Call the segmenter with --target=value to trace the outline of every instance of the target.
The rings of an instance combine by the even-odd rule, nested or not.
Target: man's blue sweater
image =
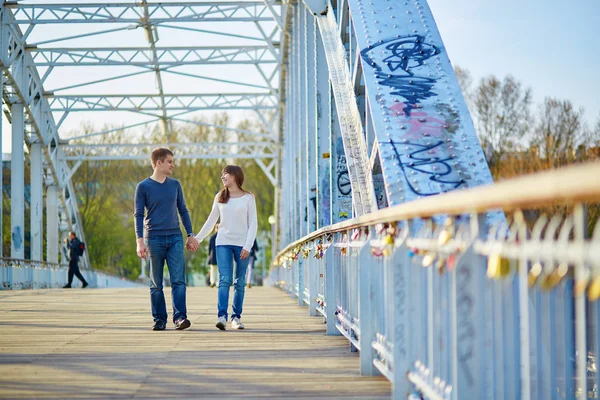
[[[137,238],[163,236],[175,234],[180,234],[180,226],[178,212],[188,235],[193,235],[192,223],[186,206],[182,189],[178,180],[167,177],[162,184],[150,178],[145,179],[137,185],[135,195],[135,210],[134,214],[135,224],[135,229]],[[145,210],[146,214],[144,219]]]

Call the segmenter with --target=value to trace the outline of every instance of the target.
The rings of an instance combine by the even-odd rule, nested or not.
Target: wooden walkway
[[[166,331],[152,332],[148,289],[65,289],[0,292],[0,398],[38,398],[42,399],[89,398],[107,399],[118,398],[263,398],[390,399],[390,384],[382,377],[360,377],[358,354],[349,352],[346,338],[325,336],[322,318],[309,317],[306,308],[301,308],[287,295],[275,288],[247,288],[243,319],[246,331],[218,331],[214,326],[216,319],[216,288],[188,288],[188,313],[193,326],[187,331],[175,331],[170,321]]]

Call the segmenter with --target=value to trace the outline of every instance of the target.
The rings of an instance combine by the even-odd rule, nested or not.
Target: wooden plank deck
[[[348,343],[343,337],[324,336],[324,325],[321,318],[309,317],[306,308],[299,307],[289,296],[274,288],[255,287],[247,290],[243,319],[247,329],[219,331],[213,326],[216,321],[216,288],[188,288],[188,314],[193,326],[187,331],[175,331],[170,321],[166,331],[152,332],[148,289],[65,289],[0,292],[0,398],[38,398],[42,399],[89,398],[187,398],[339,398],[390,399],[390,383],[382,377],[360,377],[358,354],[349,352]],[[170,313],[170,294],[166,292],[168,309]]]

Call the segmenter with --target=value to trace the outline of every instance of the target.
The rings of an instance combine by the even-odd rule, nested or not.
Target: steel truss
[[[280,61],[272,53],[269,46],[262,45],[260,46],[233,46],[211,47],[204,46],[192,47],[156,47],[156,62],[153,61],[153,55],[150,49],[141,47],[105,48],[30,48],[26,49],[32,53],[33,60],[37,66],[124,66],[141,66],[146,67],[154,65],[165,66],[223,64],[276,64]]]
[[[268,22],[273,21],[272,10],[263,2],[183,2],[148,4],[148,19],[138,3],[90,4],[21,4],[11,1],[7,1],[4,6],[14,13],[14,23],[21,24],[38,24],[89,23],[138,23],[142,20],[152,25],[168,22],[258,22]]]
[[[179,159],[192,158],[254,159],[273,184],[278,183],[279,147],[275,140],[277,131],[279,92],[277,81],[280,63],[279,46],[282,23],[280,13],[285,7],[273,0],[238,2],[206,1],[202,2],[152,3],[143,0],[137,3],[91,4],[19,4],[12,0],[0,5],[2,17],[0,59],[3,75],[2,94],[13,129],[13,138],[28,145],[32,161],[32,209],[43,210],[42,193],[46,189],[48,222],[46,231],[48,261],[57,262],[59,230],[74,230],[84,239],[71,178],[84,160],[146,159],[154,144],[125,144],[114,146],[84,144],[70,145],[58,133],[76,112],[125,111],[153,118],[142,122],[121,124],[112,117],[107,123],[122,126],[78,136],[78,142],[94,136],[95,140],[113,131],[161,123],[168,143],[174,122],[200,125],[233,132],[235,137],[251,138],[265,142],[215,143],[171,144]],[[206,110],[250,110],[263,125],[260,129],[238,129],[201,122],[192,112]],[[93,71],[84,82],[69,82],[62,77],[58,88],[53,77],[65,67],[99,67],[138,67],[138,72],[119,72],[111,77],[97,77]],[[154,85],[148,90],[122,94],[88,89],[76,94],[75,89],[101,84],[106,89],[114,81],[127,79],[144,74],[154,74]],[[120,32],[147,38],[148,47],[117,44],[114,48],[78,46],[82,41]],[[184,45],[159,39],[159,30],[186,32],[186,37],[199,36],[193,43],[210,43],[210,45]],[[88,32],[81,31],[47,34],[49,27],[63,24],[86,24]],[[235,73],[230,77],[216,69],[205,73],[197,72],[199,68],[220,65],[236,66]],[[13,148],[15,170],[11,178],[18,184],[22,174],[17,144]],[[185,78],[191,83],[171,92],[162,77],[166,73],[180,84]],[[32,241],[40,241],[32,257],[41,257],[41,228],[31,226]],[[198,80],[230,86],[222,91],[201,90],[205,87]],[[15,194],[13,208],[17,214],[24,214],[24,199]],[[26,231],[17,217],[12,219],[22,234]],[[245,79],[249,72],[258,78]],[[203,35],[212,35],[208,42]],[[215,37],[224,39],[221,45]],[[16,133],[21,125],[21,137]]]
[[[236,93],[232,94],[213,94],[191,95],[182,94],[168,95],[150,95],[146,94],[132,95],[48,95],[51,111],[101,111],[114,110],[135,112],[139,111],[168,110],[215,110],[242,109],[261,110],[276,109],[278,100],[270,94]]]

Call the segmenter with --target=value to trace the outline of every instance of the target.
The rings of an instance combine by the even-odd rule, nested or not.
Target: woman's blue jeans
[[[239,259],[243,248],[241,246],[225,245],[220,245],[215,247],[216,251],[217,264],[219,272],[218,301],[218,317],[224,316],[227,320],[227,315],[229,296],[229,291],[233,279],[234,292],[232,312],[232,318],[236,317],[241,318],[245,289],[245,276],[249,258],[243,260]],[[236,264],[235,280],[233,278],[233,264],[234,259]]]

